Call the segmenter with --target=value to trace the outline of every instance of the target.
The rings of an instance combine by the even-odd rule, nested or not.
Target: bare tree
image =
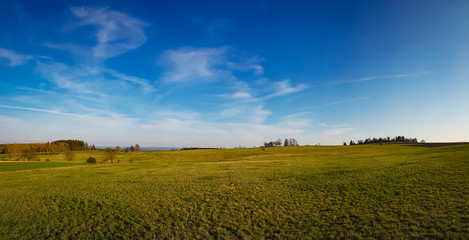
[[[111,148],[105,148],[105,151],[104,162],[107,162],[108,159],[112,164],[115,156],[116,150]]]
[[[70,161],[72,161],[75,157],[75,155],[72,151],[68,150],[69,151],[65,151],[65,160]]]

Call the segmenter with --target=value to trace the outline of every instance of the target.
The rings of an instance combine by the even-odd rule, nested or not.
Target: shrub
[[[87,159],[87,163],[96,163],[97,161],[94,157],[90,157]]]

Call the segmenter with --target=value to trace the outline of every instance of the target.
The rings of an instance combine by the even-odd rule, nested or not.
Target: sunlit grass
[[[39,168],[28,171],[19,171],[26,162],[9,162],[18,166],[18,171],[11,170],[0,172],[0,239],[63,238],[89,239],[104,238],[249,238],[355,238],[404,239],[414,238],[469,239],[469,148],[465,146],[422,148],[391,144],[382,145],[326,147],[286,147],[259,149],[200,150],[184,151],[161,151],[117,154],[115,164],[83,164],[89,156],[95,157],[100,163],[105,153],[98,151],[77,152],[73,161],[67,163],[61,155],[46,155],[50,162],[38,162],[32,164],[68,164],[67,167]]]

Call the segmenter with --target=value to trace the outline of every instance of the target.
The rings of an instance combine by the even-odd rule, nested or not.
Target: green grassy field
[[[25,170],[42,169],[50,168],[63,167],[69,167],[81,165],[76,163],[60,162],[48,162],[44,163],[36,162],[0,162],[1,166],[0,167],[0,172],[15,171]]]
[[[16,162],[0,163],[0,239],[101,239],[105,238],[130,239],[208,239],[261,239],[265,238],[282,239],[288,238],[305,239],[469,239],[469,145],[428,148],[391,144],[382,146],[376,145],[321,147],[284,147],[260,149],[197,150],[187,151],[161,151],[117,154],[118,164],[83,164],[90,155],[101,161],[104,153],[97,151],[77,152],[74,162],[66,162],[61,155],[41,156],[41,162]],[[43,162],[46,157],[51,162]]]

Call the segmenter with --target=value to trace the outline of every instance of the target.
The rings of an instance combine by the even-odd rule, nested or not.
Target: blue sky
[[[369,137],[404,136],[433,141],[469,141],[469,1],[152,1],[47,1],[3,1],[0,13],[0,143],[52,141],[58,139],[80,139],[95,145],[128,145],[138,143],[143,146],[210,147],[258,146],[278,138],[296,138],[300,144],[336,144]]]

